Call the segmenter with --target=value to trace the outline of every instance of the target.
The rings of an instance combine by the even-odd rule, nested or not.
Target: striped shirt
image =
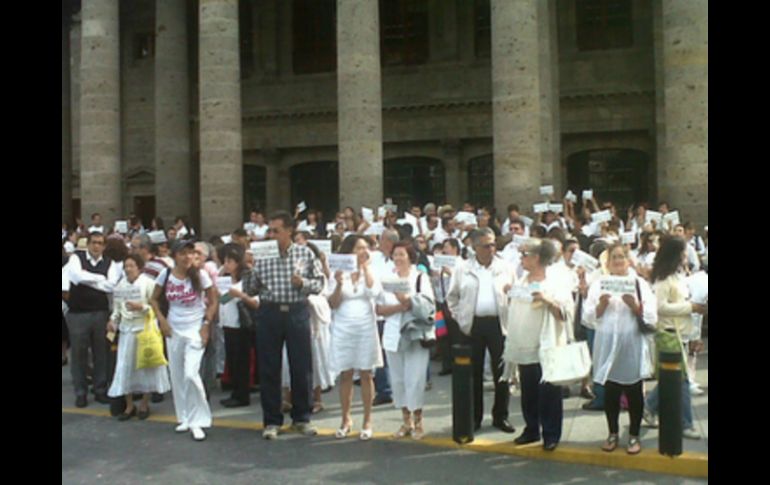
[[[292,243],[288,248],[286,253],[277,258],[255,260],[252,272],[254,277],[244,281],[244,290],[248,295],[258,294],[261,302],[280,303],[284,304],[304,302],[309,294],[318,294],[323,290],[324,278],[321,262],[308,247],[297,245]],[[303,286],[299,289],[292,286],[291,279],[294,274],[302,276]]]
[[[163,260],[156,257],[154,257],[146,262],[142,272],[153,280],[157,279],[157,278],[162,271],[169,267]]]

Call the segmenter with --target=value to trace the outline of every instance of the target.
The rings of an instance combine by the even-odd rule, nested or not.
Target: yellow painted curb
[[[534,459],[542,459],[577,464],[600,466],[609,468],[626,469],[699,478],[708,478],[708,454],[687,452],[675,458],[667,457],[659,454],[656,449],[645,449],[640,454],[632,456],[625,453],[625,449],[621,446],[614,452],[608,453],[601,450],[598,444],[594,447],[565,446],[561,445],[553,452],[545,452],[539,443],[522,446],[518,446],[511,442],[502,442],[480,439],[461,446],[448,437],[426,437],[418,441],[409,439],[395,440],[390,433],[373,433],[373,439],[423,444],[443,448],[510,455]],[[264,426],[257,422],[214,418],[213,427],[255,430],[260,432]],[[107,410],[95,410],[72,408],[62,408],[63,413],[105,417],[111,417]],[[151,415],[146,421],[169,423],[176,423],[176,416],[160,415]],[[327,437],[334,437],[336,430],[318,429],[318,436]],[[358,439],[359,430],[353,430],[347,439]],[[290,426],[284,426],[281,432],[290,432]]]

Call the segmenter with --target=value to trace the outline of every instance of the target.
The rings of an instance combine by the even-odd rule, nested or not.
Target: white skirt
[[[109,397],[118,397],[134,393],[148,393],[152,392],[163,393],[167,392],[171,389],[168,371],[168,366],[161,366],[156,368],[135,370],[137,341],[136,334],[132,332],[121,332],[119,338],[116,367],[112,383],[108,393]]]
[[[313,373],[313,382],[314,388],[319,387],[325,389],[334,385],[335,375],[332,371],[329,364],[329,344],[330,336],[329,325],[321,324],[316,334],[312,336],[311,342]]]
[[[367,371],[371,371],[383,366],[382,352],[376,323],[373,317],[362,316],[358,318],[350,318],[336,313],[334,319],[331,330],[331,339],[329,364],[335,376],[344,371],[353,369]]]

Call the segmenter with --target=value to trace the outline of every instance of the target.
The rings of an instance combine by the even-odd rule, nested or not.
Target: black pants
[[[610,381],[606,381],[604,388],[605,390],[605,413],[610,433],[613,434],[618,434],[619,430],[620,399],[622,393],[626,394],[629,406],[630,424],[630,435],[637,437],[639,436],[644,404],[643,397],[642,380],[632,385],[625,385]]]
[[[448,333],[442,338],[438,340],[438,344],[442,360],[442,371],[451,371],[453,362],[452,350],[452,346],[462,342],[462,334],[457,323],[453,318],[449,317],[449,313],[445,304],[441,305],[443,312],[444,318]]]
[[[231,394],[231,398],[244,403],[250,403],[250,374],[249,364],[251,347],[255,344],[256,340],[255,334],[246,329],[242,328],[235,329],[224,327],[225,345],[225,350],[226,364],[230,374],[233,389]]]
[[[504,348],[504,341],[498,317],[475,317],[473,323],[470,341],[472,352],[473,378],[474,408],[475,425],[479,427],[483,419],[483,380],[485,349],[489,350],[491,358],[491,364],[495,386],[495,394],[494,405],[492,410],[493,422],[497,422],[508,419],[508,408],[510,396],[510,391],[508,383],[499,381],[502,374],[502,355]]]
[[[307,304],[303,302],[289,305],[278,305],[265,302],[260,307],[257,314],[259,322],[256,335],[260,373],[260,396],[263,413],[263,424],[282,426],[284,418],[281,409],[282,396],[281,394],[282,350],[285,341],[288,354],[292,395],[292,405],[291,416],[294,423],[310,422],[313,378],[312,373],[311,344],[311,332]]]
[[[526,425],[523,435],[535,439],[540,437],[542,428],[542,436],[545,443],[558,443],[561,437],[563,416],[563,408],[561,387],[546,383],[541,383],[542,371],[540,363],[528,365],[519,365],[519,369],[521,385],[521,400],[522,412]]]

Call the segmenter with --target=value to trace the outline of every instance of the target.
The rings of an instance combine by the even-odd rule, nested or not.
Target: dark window
[[[494,167],[492,155],[487,155],[470,160],[468,166],[468,187],[469,201],[479,207],[494,207]]]
[[[154,35],[151,33],[144,33],[142,34],[136,34],[134,37],[133,51],[134,59],[145,59],[154,57]]]
[[[384,190],[385,198],[391,198],[399,208],[399,215],[414,205],[424,206],[428,202],[443,204],[446,198],[445,191],[445,171],[442,162],[436,159],[420,157],[411,157],[387,160],[384,163]]]
[[[491,13],[490,0],[475,0],[474,5],[474,10],[475,50],[476,58],[487,59],[491,57]]]
[[[254,35],[252,15],[252,6],[250,1],[246,0],[239,0],[239,34],[240,56],[241,79],[249,78],[253,71],[254,65],[254,52],[253,54],[254,41],[253,37]]]
[[[576,4],[577,14],[577,47],[581,51],[615,49],[631,47],[633,43],[632,0],[578,0]]]
[[[325,72],[332,72],[336,70],[336,0],[293,0],[293,73],[298,74],[305,74]]]
[[[145,228],[151,228],[151,221],[155,216],[156,207],[155,202],[155,196],[135,196],[133,203],[133,213],[141,220],[142,224]]]
[[[338,161],[319,161],[299,164],[292,167],[290,171],[291,189],[291,202],[292,212],[299,202],[304,201],[309,209],[319,210],[323,213],[322,220],[327,221],[332,221],[338,209],[339,203]]]
[[[428,13],[427,0],[380,0],[381,52],[381,62],[382,66],[423,64],[428,61],[429,49],[428,26]]]
[[[579,197],[583,190],[593,189],[597,200],[601,203],[608,201],[614,203],[619,213],[625,217],[628,206],[640,202],[647,201],[649,197],[648,183],[650,166],[648,154],[637,150],[623,149],[610,149],[608,150],[596,150],[580,152],[570,156],[568,160],[568,181],[569,189]]]
[[[260,209],[264,211],[266,207],[266,167],[250,165],[243,165],[243,186],[244,220],[247,220],[250,212],[255,209]]]
[[[73,228],[77,228],[74,224],[75,220],[81,218],[81,199],[77,198],[73,198],[72,200]]]

